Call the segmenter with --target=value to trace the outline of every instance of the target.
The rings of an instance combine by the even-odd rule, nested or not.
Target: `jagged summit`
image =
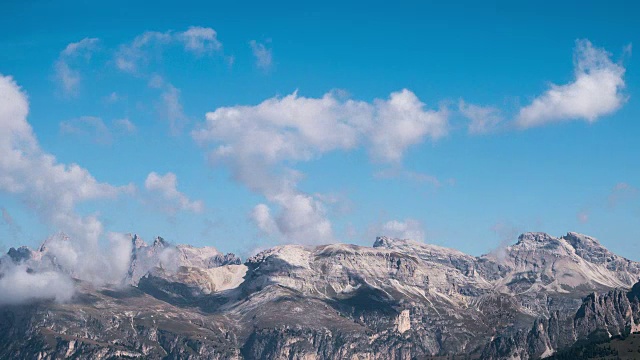
[[[139,249],[139,248],[148,246],[146,242],[136,234],[128,234],[131,238],[133,249]]]
[[[11,247],[7,253],[9,257],[13,262],[18,263],[25,261],[31,258],[32,256],[33,251],[29,248],[26,246],[22,246],[18,248],[17,249],[12,247]]]
[[[546,243],[557,239],[548,234],[543,232],[527,232],[522,234],[518,237],[518,241],[516,245],[523,243]]]
[[[395,238],[387,236],[381,235],[383,236],[377,236],[373,244],[373,248],[389,248],[403,246],[436,246],[438,245],[426,244],[426,243],[409,238]]]
[[[574,232],[569,232],[561,238],[569,243],[576,249],[586,249],[588,248],[593,249],[598,248],[605,249],[596,238],[587,235],[581,234]]]
[[[389,246],[390,244],[393,240],[390,238],[386,236],[377,236],[375,242],[374,240],[373,246],[374,248],[385,247]]]
[[[527,232],[519,235],[516,245],[523,243],[533,243],[544,244],[563,240],[569,243],[573,248],[604,248],[597,239],[593,237],[575,232],[568,232],[567,234],[560,237],[555,237],[543,232]]]
[[[169,246],[169,243],[163,238],[159,236],[157,236],[154,241],[152,246],[155,247],[165,247]]]

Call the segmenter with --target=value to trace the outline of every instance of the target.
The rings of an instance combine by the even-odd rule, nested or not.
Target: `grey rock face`
[[[13,262],[18,263],[23,262],[27,260],[32,258],[32,250],[25,246],[22,246],[17,249],[13,248],[14,247],[10,248],[7,254],[8,256]]]
[[[587,340],[596,334],[605,333],[609,336],[624,335],[640,331],[640,282],[634,285],[630,292],[618,288],[602,294],[593,293],[585,297],[581,305],[572,317],[562,318],[560,312],[556,312],[548,319],[539,319],[535,321],[532,328],[527,332],[520,331],[516,334],[509,337],[501,337],[491,342],[483,351],[482,358],[491,359],[499,359],[515,357],[523,359],[534,359],[550,355],[553,350],[567,348],[579,340]]]
[[[99,288],[77,281],[75,296],[70,303],[59,304],[47,301],[16,306],[0,306],[0,358],[52,358],[252,359],[411,359],[434,355],[464,354],[486,359],[541,358],[603,329],[613,335],[640,330],[640,304],[640,265],[610,252],[593,238],[574,233],[558,238],[542,233],[522,234],[515,244],[488,255],[474,257],[452,249],[401,239],[378,237],[372,247],[338,244],[311,247],[292,245],[274,247],[249,258],[244,264],[233,254],[223,254],[214,249],[171,244],[159,237],[150,246],[134,235],[127,285],[109,285]],[[11,249],[10,261],[46,259],[47,246],[43,245],[38,251]]]
[[[230,359],[239,355],[232,337],[224,327],[224,323],[214,318],[199,317],[161,302],[134,289],[123,291],[105,291],[92,293],[90,299],[86,297],[72,304],[61,304],[43,303],[20,306],[4,307],[0,309],[0,359],[57,359],[64,358],[87,359],[141,358],[162,359]]]

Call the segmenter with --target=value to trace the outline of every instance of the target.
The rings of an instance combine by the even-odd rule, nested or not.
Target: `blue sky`
[[[6,177],[25,186],[19,188],[0,182],[0,246],[36,245],[58,229],[82,238],[87,231],[103,242],[109,232],[134,232],[149,240],[158,234],[173,242],[215,246],[221,250],[245,254],[280,243],[316,244],[336,241],[370,245],[378,234],[410,237],[480,255],[526,231],[544,231],[558,236],[573,230],[598,237],[609,249],[639,261],[640,163],[638,86],[640,63],[632,51],[640,32],[635,5],[623,2],[601,3],[539,2],[527,6],[510,2],[437,4],[373,2],[369,4],[330,2],[319,4],[246,2],[158,3],[152,7],[116,1],[108,3],[11,1],[0,4],[0,73],[5,81],[3,133],[23,135],[38,142],[38,152],[26,161],[34,168],[3,167]],[[9,110],[22,96],[28,100],[29,114],[24,120]],[[40,165],[39,159],[51,154],[66,170]],[[91,177],[74,177],[69,164],[79,164]],[[25,121],[32,126],[32,134],[16,128]],[[51,183],[43,190],[41,180]]]

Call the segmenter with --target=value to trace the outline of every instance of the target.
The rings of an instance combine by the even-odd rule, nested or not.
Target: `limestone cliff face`
[[[16,306],[0,306],[0,358],[47,359],[70,357],[82,359],[130,358],[179,359],[412,359],[430,355],[467,354],[488,359],[518,358],[528,359],[545,357],[601,330],[613,335],[640,330],[640,285],[634,285],[640,277],[640,265],[608,251],[593,238],[573,233],[557,238],[541,233],[522,234],[515,244],[490,255],[475,257],[454,250],[408,240],[379,237],[372,247],[338,244],[309,247],[291,244],[266,250],[242,262],[232,254],[223,255],[214,249],[170,244],[158,237],[151,246],[133,235],[130,269],[124,283],[97,288],[77,280],[75,297],[68,303],[44,301]],[[1,261],[29,266],[48,260],[46,243],[39,250],[13,249]]]
[[[636,283],[630,291],[619,289],[612,290],[605,293],[592,293],[584,298],[581,305],[572,317],[568,317],[563,320],[559,312],[554,312],[549,319],[537,319],[529,332],[521,331],[513,336],[494,340],[485,348],[482,358],[497,359],[516,357],[524,359],[539,358],[551,355],[557,349],[567,348],[577,341],[588,339],[595,334],[604,333],[608,336],[623,335],[640,331],[640,283]]]
[[[402,310],[398,316],[397,320],[396,321],[397,328],[395,329],[401,334],[409,330],[410,330],[411,326],[410,317],[410,311],[408,310]]]

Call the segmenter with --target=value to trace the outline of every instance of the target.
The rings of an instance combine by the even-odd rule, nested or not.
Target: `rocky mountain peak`
[[[373,245],[374,248],[386,248],[391,247],[394,241],[395,240],[386,236],[378,236],[375,241]]]
[[[517,246],[524,243],[537,244],[535,243],[542,244],[547,243],[557,239],[544,232],[528,232],[522,234],[518,237],[518,241]]]
[[[561,238],[565,240],[575,248],[577,249],[582,248],[582,249],[587,248],[592,248],[596,247],[598,248],[602,248],[602,246],[596,238],[574,232],[570,232]]]
[[[168,247],[169,245],[167,241],[163,238],[159,236],[155,238],[153,245],[153,247]]]
[[[33,251],[29,248],[26,246],[22,246],[18,248],[17,249],[12,247],[9,250],[7,254],[12,260],[13,262],[18,263],[22,262],[31,258],[32,256]]]
[[[607,263],[612,270],[617,270],[623,265],[628,263],[630,261],[609,251],[608,249],[601,245],[597,239],[589,236],[572,232],[569,233],[561,238],[567,242],[567,243],[575,249],[575,253],[582,258],[592,263],[600,264]]]
[[[147,246],[146,242],[136,234],[128,234],[131,236],[132,246],[133,244],[133,249],[139,249]]]
[[[432,245],[406,238],[393,238],[386,236],[377,236],[372,248],[382,248],[391,249],[408,248],[406,247],[412,248],[429,247],[433,246],[437,247],[436,245]]]

